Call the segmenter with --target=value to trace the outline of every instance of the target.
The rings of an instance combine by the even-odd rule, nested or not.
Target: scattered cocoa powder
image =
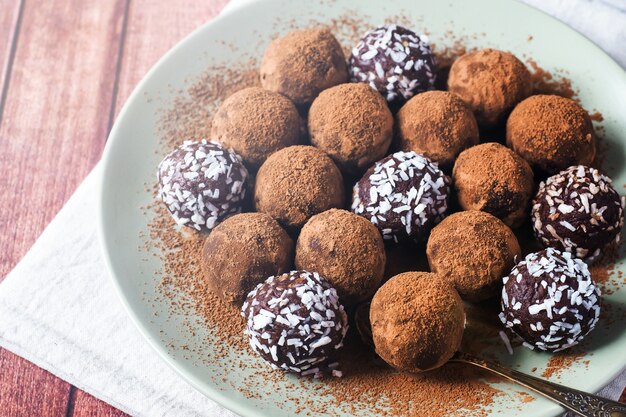
[[[583,352],[573,351],[567,352],[560,352],[552,355],[548,361],[546,368],[542,373],[541,376],[545,378],[551,378],[554,376],[558,377],[560,372],[576,363],[580,363],[586,366],[589,364],[589,360],[582,360],[587,354]]]
[[[526,61],[531,67],[531,77],[533,86],[534,94],[555,94],[567,98],[576,99],[578,95],[577,91],[573,89],[572,84],[570,79],[562,75],[556,76],[551,72],[545,70],[534,60],[530,58]]]
[[[245,379],[246,386],[232,386],[247,397],[261,399],[276,393],[278,382],[285,397],[285,405],[294,407],[296,412],[306,415],[326,414],[330,409],[348,413],[368,413],[385,416],[404,415],[410,416],[455,414],[474,416],[487,416],[491,403],[503,393],[488,384],[495,378],[478,370],[458,364],[448,364],[437,370],[419,375],[411,375],[394,371],[363,345],[354,331],[349,332],[342,362],[344,378],[313,380],[307,378],[293,379],[283,373],[272,371],[259,360],[250,360],[248,343],[243,336],[243,321],[238,310],[212,294],[201,276],[200,262],[203,237],[177,229],[165,208],[156,202],[143,208],[145,215],[153,217],[148,234],[141,235],[146,244],[141,250],[160,257],[163,263],[162,281],[159,287],[160,296],[170,303],[169,315],[185,315],[184,322],[190,336],[197,338],[206,330],[211,334],[201,348],[185,343],[178,346],[172,341],[163,341],[170,347],[185,352],[185,358],[193,354],[224,369],[224,373],[216,379],[233,385],[225,375],[245,369],[253,373]],[[190,80],[189,91],[183,91],[161,114],[159,129],[163,147],[155,151],[162,155],[186,139],[209,137],[211,116],[219,104],[232,93],[245,87],[259,85],[257,62],[253,60],[236,71],[229,67],[211,67],[198,80]],[[498,308],[495,302],[485,312],[480,305],[479,320],[469,321],[462,347],[488,358],[496,348],[503,349],[497,334],[500,327],[494,313]],[[352,42],[363,34],[364,24],[356,12],[352,16],[331,21],[329,25],[348,53]],[[575,95],[568,79],[554,79],[550,73],[532,76],[536,86],[557,91],[562,95]],[[465,52],[464,42],[457,40],[452,48],[437,50],[444,76],[440,77],[445,87],[446,73],[446,55],[452,59]],[[597,266],[596,278],[611,285],[615,282],[626,284],[621,273],[610,273],[608,268]],[[554,359],[551,364],[554,373],[570,364],[566,360]],[[309,398],[309,391],[324,396],[328,401]],[[151,184],[145,188],[156,197],[156,187]],[[424,249],[411,247],[409,253],[423,253]],[[417,256],[422,264],[426,257]],[[312,22],[311,26],[319,26],[319,22]]]

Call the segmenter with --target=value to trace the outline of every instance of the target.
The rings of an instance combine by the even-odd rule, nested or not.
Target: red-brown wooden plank
[[[178,0],[175,5],[167,1],[136,0],[131,3],[128,18],[128,27],[123,56],[116,107],[117,114],[135,86],[162,55],[189,33],[218,14],[229,0]]]
[[[175,4],[165,1],[156,2],[145,0],[137,0],[130,3],[127,19],[118,89],[117,102],[115,113],[116,115],[134,87],[161,56],[187,34],[219,13],[227,1],[223,0],[211,1],[183,0]],[[126,415],[120,411],[115,409],[90,395],[77,390],[70,400],[71,415],[75,417],[106,416],[120,417]]]
[[[121,25],[125,8],[125,0],[105,1],[68,0],[63,2],[25,2],[20,14],[14,15],[14,22],[19,15],[20,26],[11,66],[6,57],[13,49],[0,46],[3,68],[10,68],[0,129],[0,164],[4,172],[0,179],[0,195],[4,196],[0,219],[0,281],[12,269],[98,159],[106,136],[113,95]],[[67,408],[69,384],[4,350],[0,350],[0,416],[64,416]],[[3,3],[1,16],[5,10],[10,0]],[[7,22],[3,16],[0,22]]]
[[[2,114],[2,110],[4,103],[4,94],[8,85],[8,80],[7,76],[10,72],[12,66],[14,49],[16,43],[16,39],[19,32],[18,27],[20,20],[23,0],[8,0],[1,5],[0,10],[0,119]]]
[[[96,417],[125,417],[128,415],[121,411],[81,390],[76,390],[70,398],[70,405],[68,411],[67,416]]]

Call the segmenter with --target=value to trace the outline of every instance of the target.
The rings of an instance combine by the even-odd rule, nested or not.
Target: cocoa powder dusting
[[[393,370],[363,344],[353,326],[347,337],[340,361],[344,377],[319,379],[297,378],[269,369],[259,358],[249,359],[250,348],[243,334],[244,323],[238,310],[210,292],[201,270],[201,255],[204,236],[178,229],[165,208],[156,201],[156,187],[150,184],[147,188],[155,197],[155,202],[142,210],[152,218],[143,250],[160,258],[163,264],[159,293],[171,306],[167,313],[172,316],[183,315],[190,338],[199,336],[199,329],[209,332],[203,349],[185,344],[177,347],[187,354],[195,353],[209,363],[216,364],[227,372],[250,371],[253,376],[245,376],[245,386],[236,385],[224,376],[220,379],[249,398],[264,399],[280,390],[285,399],[285,406],[294,406],[296,412],[305,415],[315,415],[339,412],[393,416],[452,415],[487,416],[491,405],[503,393],[489,384],[493,378],[479,370],[459,364],[450,363],[434,371],[413,375]],[[258,62],[251,60],[237,70],[224,67],[210,67],[197,80],[190,80],[190,86],[162,111],[158,130],[162,146],[157,152],[162,155],[185,140],[209,137],[212,117],[216,109],[225,98],[241,88],[259,85]],[[364,32],[365,24],[355,16],[325,23],[337,37],[346,51]],[[529,61],[534,71],[533,80],[536,89],[543,92],[552,91],[568,97],[576,96],[568,79],[556,79]],[[497,339],[498,323],[490,324],[480,337],[472,338],[470,319],[463,344],[470,341],[479,354],[489,357],[487,350],[490,342]],[[464,43],[457,41],[452,47],[437,49],[441,72],[440,80],[445,86],[446,72],[454,58],[465,51]],[[616,282],[623,282],[624,277],[605,266],[595,266],[592,272],[605,291]],[[558,355],[551,359],[543,377],[552,376],[583,357],[583,352],[571,357]],[[522,404],[534,398],[519,391]],[[313,400],[305,392],[316,392]],[[479,345],[472,340],[481,340],[485,344]],[[175,350],[174,342],[165,342]],[[328,399],[320,402],[318,395]],[[319,22],[312,22],[311,26],[319,26]]]

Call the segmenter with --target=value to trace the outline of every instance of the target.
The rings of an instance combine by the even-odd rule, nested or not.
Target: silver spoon
[[[594,395],[567,387],[532,376],[523,373],[515,370],[504,367],[496,363],[484,360],[462,352],[457,352],[450,361],[468,364],[478,367],[505,378],[529,389],[551,400],[556,402],[568,410],[584,417],[626,417],[626,405]]]
[[[626,405],[581,391],[570,388],[508,368],[493,362],[487,361],[463,352],[458,352],[448,361],[467,364],[489,371],[527,388],[559,404],[565,408],[583,417],[626,417]],[[373,342],[369,320],[369,303],[359,306],[355,312],[355,320],[357,329],[364,340],[373,347]]]

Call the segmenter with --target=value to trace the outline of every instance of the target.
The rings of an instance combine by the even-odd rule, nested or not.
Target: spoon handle
[[[597,396],[573,389],[516,371],[491,362],[480,359],[464,353],[459,353],[452,360],[473,365],[492,372],[534,391],[558,403],[570,411],[584,417],[626,417],[626,405]]]

